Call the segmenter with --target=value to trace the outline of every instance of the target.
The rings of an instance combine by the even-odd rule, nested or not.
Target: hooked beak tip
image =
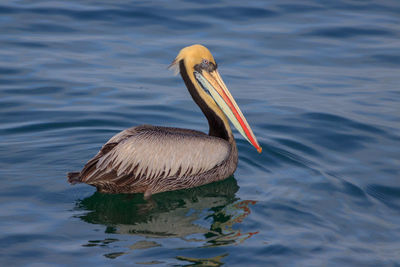
[[[261,153],[262,151],[262,147],[258,147],[257,149],[258,153]]]

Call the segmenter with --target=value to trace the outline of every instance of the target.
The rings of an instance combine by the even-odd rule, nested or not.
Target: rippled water
[[[0,243],[0,265],[53,264],[139,265],[152,264],[157,266],[174,265],[232,266],[293,265],[313,266],[330,265],[398,265],[400,261],[400,89],[400,5],[398,1],[269,1],[164,1],[160,2],[90,1],[1,1],[0,6]],[[224,181],[193,189],[155,195],[152,203],[145,202],[142,195],[103,195],[86,185],[70,186],[66,181],[66,172],[80,169],[112,135],[125,128],[143,123],[190,128],[207,131],[206,120],[192,101],[182,81],[166,69],[182,47],[199,42],[210,48],[219,64],[220,72],[260,141],[263,151],[260,155],[236,132],[239,151],[239,166],[234,176]]]

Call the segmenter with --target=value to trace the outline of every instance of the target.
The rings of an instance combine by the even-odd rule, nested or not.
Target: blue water
[[[0,262],[2,266],[89,265],[221,266],[344,266],[400,266],[400,2],[396,1],[140,1],[15,1],[0,2]],[[207,121],[193,102],[180,77],[166,69],[182,47],[196,43],[206,44],[217,60],[221,74],[249,122],[263,149],[261,155],[236,132],[239,154],[239,164],[234,176],[222,182],[193,189],[155,195],[152,203],[145,202],[142,195],[102,195],[86,184],[70,186],[66,180],[66,172],[79,170],[111,136],[126,128],[144,123],[156,125],[182,127],[207,131]]]

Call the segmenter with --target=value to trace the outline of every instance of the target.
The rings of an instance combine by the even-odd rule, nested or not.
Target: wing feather
[[[114,172],[116,176],[109,180],[117,184],[119,180],[125,180],[128,175],[133,180],[140,179],[153,180],[168,177],[175,177],[178,179],[208,171],[220,164],[228,157],[230,150],[229,143],[220,138],[212,137],[196,131],[183,129],[160,127],[147,126],[142,129],[137,127],[126,130],[116,135],[103,147],[108,149],[107,153],[97,155],[98,159],[95,170],[90,175],[85,178],[86,182],[98,182],[102,180],[102,177],[110,177],[106,173]],[[107,146],[110,142],[114,146]]]

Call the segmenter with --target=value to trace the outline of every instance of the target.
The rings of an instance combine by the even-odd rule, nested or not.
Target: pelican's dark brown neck
[[[226,140],[230,142],[234,141],[232,134],[226,128],[222,118],[208,106],[204,99],[199,94],[195,86],[189,77],[186,68],[184,64],[184,60],[180,60],[179,65],[180,73],[185,83],[185,84],[193,99],[200,108],[206,117],[208,121],[209,125],[209,135],[221,138]]]

